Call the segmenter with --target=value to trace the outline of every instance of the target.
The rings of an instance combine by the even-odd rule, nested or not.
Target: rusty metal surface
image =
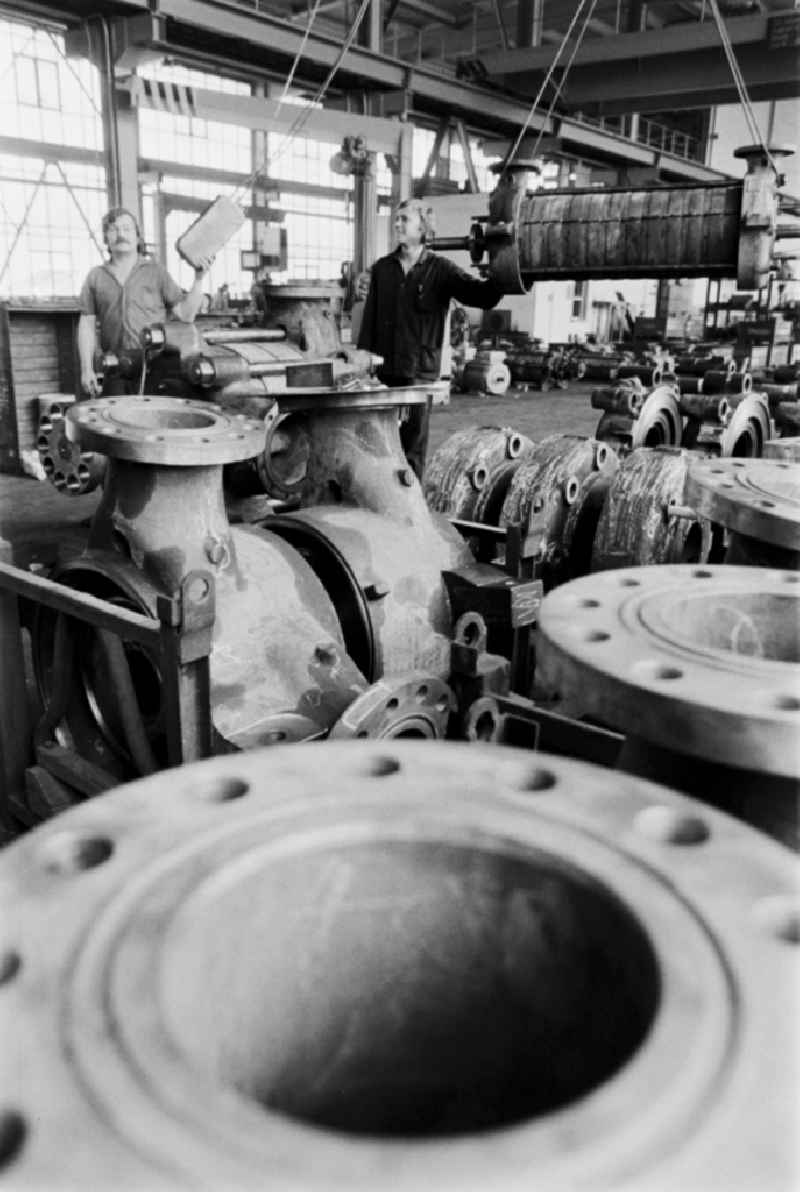
[[[800,478],[796,466],[784,460],[731,460],[696,460],[691,463],[687,482],[686,499],[704,516],[724,526],[729,530],[772,545],[794,551],[800,550]]]
[[[686,482],[690,465],[695,458],[689,452],[676,448],[638,448],[624,458],[610,485],[599,519],[592,549],[591,571],[639,565],[707,561],[712,547],[712,529],[708,520],[696,514],[686,500]]]
[[[542,603],[537,650],[537,676],[566,699],[569,713],[587,715],[651,743],[693,757],[790,779],[800,778],[800,758],[797,745],[800,704],[800,590],[797,573],[750,567],[672,565],[660,567],[640,567],[599,573],[564,586],[549,594]]]
[[[174,1188],[472,1192],[539,1187],[601,1190],[739,1192],[793,1187],[798,1176],[795,1128],[798,891],[795,862],[785,850],[727,817],[655,784],[564,759],[478,745],[399,741],[309,745],[221,758],[142,781],[74,810],[4,850],[0,860],[0,895],[15,917],[4,942],[2,1000],[3,1178],[14,1189],[98,1187],[112,1177],[117,1188]]]
[[[588,569],[589,557],[587,550],[577,551],[578,544],[586,544],[580,523],[580,512],[592,487],[591,482],[598,473],[609,482],[619,465],[617,454],[606,444],[576,436],[550,436],[534,446],[524,457],[512,480],[501,511],[500,525],[520,524],[529,549],[535,548],[537,561],[541,567],[541,576],[546,589]]]
[[[636,414],[607,412],[602,415],[595,432],[596,438],[606,442],[618,450],[632,450],[640,447],[679,446],[682,440],[683,424],[679,404],[680,395],[677,387],[670,383],[663,383],[647,393]]]
[[[394,518],[349,505],[317,506],[268,519],[265,525],[301,552],[322,582],[342,624],[346,649],[368,681],[422,669],[444,677],[448,668],[451,623],[450,608],[442,573],[473,561],[467,544],[442,516],[433,514],[423,504],[424,516]],[[422,502],[418,482],[412,477]]]
[[[175,466],[220,465],[252,457],[264,447],[265,428],[262,424],[241,414],[227,414],[219,407],[199,401],[144,395],[146,396],[110,398],[77,403],[68,409],[66,417],[67,439],[80,442],[82,449],[101,453],[109,457],[143,463]]]
[[[513,475],[525,454],[533,447],[532,441],[510,427],[476,426],[455,433],[447,438],[427,462],[423,478],[423,493],[431,509],[453,517],[497,524],[501,507]]]
[[[329,736],[330,740],[415,738],[426,739],[442,739],[446,736],[450,714],[455,709],[455,699],[448,685],[437,676],[418,671],[405,675],[395,675],[388,679],[379,680],[351,703],[331,730]]]

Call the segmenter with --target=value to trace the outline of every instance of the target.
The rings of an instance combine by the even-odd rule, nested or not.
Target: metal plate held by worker
[[[785,460],[765,459],[721,459],[717,460],[697,460],[690,466],[686,494],[687,500],[700,514],[736,533],[794,551],[800,550],[800,478],[796,465]]]
[[[572,711],[683,754],[788,778],[799,776],[798,733],[800,726],[800,673],[798,639],[800,628],[800,575],[756,567],[666,565],[630,568],[598,573],[567,584],[546,596],[541,607],[537,653],[537,676],[564,697]]]
[[[727,817],[641,779],[565,759],[488,746],[435,742],[386,741],[295,745],[229,756],[163,773],[89,802],[6,849],[0,857],[0,898],[14,912],[3,933],[1,1175],[14,1190],[108,1186],[162,1191],[179,1187],[294,1192],[487,1192],[536,1188],[644,1192],[747,1192],[796,1186],[796,1002],[799,912],[794,861],[784,849]]]
[[[216,405],[189,399],[145,395],[102,399],[76,403],[66,412],[66,438],[79,441],[84,451],[95,451],[114,458],[144,463],[177,466],[220,465],[250,458],[264,449],[266,430],[264,424],[243,414],[228,414]]]

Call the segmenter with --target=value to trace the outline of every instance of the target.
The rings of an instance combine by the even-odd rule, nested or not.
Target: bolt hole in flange
[[[12,1163],[21,1154],[28,1132],[28,1127],[25,1119],[22,1114],[15,1110],[3,1109],[0,1112],[0,1170]]]
[[[775,938],[790,944],[800,944],[800,901],[796,897],[785,895],[776,895],[759,900],[753,908],[753,918],[760,927]]]
[[[379,838],[316,851],[310,881],[308,856],[288,854],[231,891],[221,887],[209,920],[195,926],[182,942],[192,971],[165,971],[165,1007],[181,1046],[222,1081],[272,1111],[307,1124],[352,1135],[404,1139],[449,1137],[505,1127],[558,1110],[603,1084],[634,1056],[659,1011],[659,974],[652,945],[634,913],[598,881],[561,858],[540,850],[504,853],[469,843]],[[204,997],[199,1019],[189,1029],[182,1004],[193,981],[204,983],[213,952],[216,964],[237,972],[221,1000]],[[246,919],[260,946],[237,951],[238,930],[230,934],[223,925]],[[389,756],[369,759],[371,774],[396,773],[400,762]],[[309,923],[325,923],[311,950],[296,947]],[[539,790],[548,780],[533,775],[530,788]],[[254,989],[269,989],[269,998],[251,996]]]
[[[100,835],[90,836],[77,835],[70,833],[58,833],[48,839],[44,846],[42,857],[44,868],[49,872],[62,875],[72,875],[95,868],[105,862],[113,855],[114,843],[109,837]]]
[[[13,949],[6,949],[0,956],[0,986],[9,982],[16,976],[20,969],[22,962],[19,953]]]
[[[695,845],[704,843],[710,836],[710,830],[706,822],[700,817],[677,811],[673,808],[658,806],[651,806],[638,813],[634,821],[635,829],[649,839],[658,843],[678,845]]]

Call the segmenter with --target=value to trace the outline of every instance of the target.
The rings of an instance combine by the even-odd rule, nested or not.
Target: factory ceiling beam
[[[634,109],[641,112],[694,108],[739,103],[739,96],[721,48],[660,58],[649,58],[645,64],[635,62],[618,63],[612,71],[600,65],[573,69],[561,98],[568,109],[608,115],[625,113]],[[774,49],[768,52],[765,44],[740,46],[737,58],[752,101],[800,97],[800,76],[797,49]]]
[[[153,18],[166,20],[166,34],[158,44],[165,54],[205,58],[210,63],[221,56],[239,63],[240,70],[258,72],[286,69],[302,45],[303,29],[263,12],[244,11],[239,5],[219,0],[154,0]],[[486,127],[519,126],[527,117],[528,105],[508,96],[383,56],[352,45],[338,70],[334,86],[340,89],[403,92],[417,100],[419,109],[438,114],[449,112],[473,121],[478,116]],[[341,39],[312,33],[302,48],[304,80],[323,77],[340,55]],[[533,127],[539,129],[544,117],[534,117]]]
[[[575,55],[573,69],[585,64],[625,61],[670,54],[690,54],[708,48],[718,49],[721,45],[719,33],[714,22],[688,21],[680,24],[616,35],[612,38],[584,38]],[[481,60],[488,73],[506,78],[546,71],[552,62],[552,52],[535,47],[523,47],[505,52],[482,53]],[[766,43],[768,17],[760,15],[728,19],[726,26],[732,44]],[[574,43],[569,42],[564,52],[565,61],[570,56]]]

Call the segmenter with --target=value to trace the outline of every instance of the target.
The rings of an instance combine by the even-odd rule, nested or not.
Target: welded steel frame
[[[53,743],[54,713],[48,707],[36,725],[29,716],[23,638],[23,601],[32,610],[44,608],[145,647],[157,657],[163,684],[168,767],[212,756],[212,730],[209,665],[215,610],[213,575],[201,571],[188,574],[175,595],[158,597],[157,618],[148,617],[5,563],[0,563],[0,644],[4,653],[0,678],[0,789],[3,793],[0,816],[10,822],[15,819],[31,822],[24,800],[25,774],[32,760],[83,796],[116,786],[119,780]],[[192,595],[199,587],[205,593],[200,601]]]

